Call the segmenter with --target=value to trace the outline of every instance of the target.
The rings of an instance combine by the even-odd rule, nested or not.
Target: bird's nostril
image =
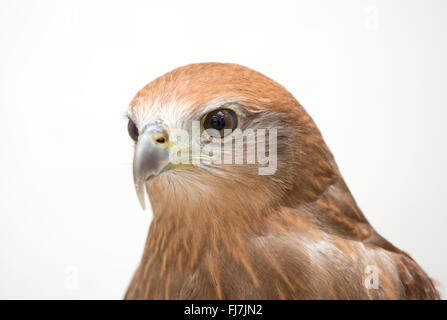
[[[164,137],[160,137],[156,139],[156,142],[161,144],[165,143],[166,139]]]

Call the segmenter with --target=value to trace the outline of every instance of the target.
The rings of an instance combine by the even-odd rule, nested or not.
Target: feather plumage
[[[278,168],[273,176],[257,175],[252,167],[241,165],[200,166],[195,170],[174,170],[163,173],[146,183],[154,214],[142,259],[126,295],[126,299],[438,299],[439,295],[428,277],[409,255],[394,246],[375,231],[361,212],[344,181],[331,154],[314,122],[292,95],[279,84],[257,72],[241,66],[230,64],[207,63],[181,67],[151,82],[135,96],[128,111],[132,118],[140,126],[149,120],[161,118],[170,126],[183,125],[206,107],[230,101],[239,104],[244,111],[242,127],[278,127]],[[370,265],[377,266],[380,284],[375,290],[365,286],[365,268]]]

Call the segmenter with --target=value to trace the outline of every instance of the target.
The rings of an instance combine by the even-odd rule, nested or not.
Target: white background
[[[134,94],[152,79],[176,67],[190,63],[211,61],[239,63],[264,73],[289,89],[313,117],[334,154],[349,187],[367,217],[380,233],[413,256],[432,277],[447,285],[447,200],[446,106],[447,1],[227,1],[177,2],[121,1],[2,1],[0,8],[0,298],[122,298],[141,256],[151,216],[141,211],[133,187],[131,173],[132,145],[123,115]]]

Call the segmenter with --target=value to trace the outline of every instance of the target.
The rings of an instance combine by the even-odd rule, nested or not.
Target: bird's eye
[[[202,124],[203,128],[211,137],[216,138],[223,138],[227,135],[233,132],[238,126],[239,120],[236,113],[231,109],[227,108],[223,108],[212,111],[205,115],[202,119]]]
[[[131,119],[129,119],[128,124],[128,132],[130,137],[136,142],[138,139],[139,133],[138,129],[135,124]]]

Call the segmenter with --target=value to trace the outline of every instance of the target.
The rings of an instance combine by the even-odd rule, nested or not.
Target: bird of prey
[[[147,193],[154,212],[142,258],[125,296],[126,299],[439,299],[439,294],[431,280],[412,258],[377,233],[359,209],[315,123],[295,98],[282,86],[260,73],[240,65],[216,63],[199,63],[178,68],[154,80],[136,94],[128,109],[128,131],[135,144],[133,167],[134,183],[143,209]],[[255,146],[276,163],[269,172],[260,172],[270,164],[258,161],[259,153],[255,154],[256,161],[247,161],[248,152],[242,151],[242,161],[222,161],[226,154],[248,149]],[[244,133],[251,131],[257,133],[269,132],[263,141],[257,134],[254,140]],[[211,144],[228,146],[208,153],[204,151]],[[236,131],[242,136],[242,143],[224,142],[233,139]],[[189,138],[181,140],[179,132],[189,133]]]

